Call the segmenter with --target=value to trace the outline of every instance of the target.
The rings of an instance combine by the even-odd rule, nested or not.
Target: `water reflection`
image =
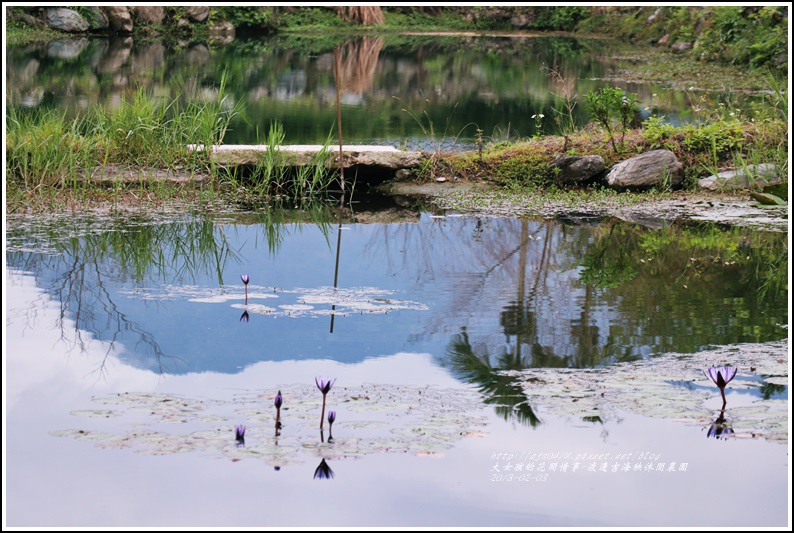
[[[323,458],[314,473],[314,479],[334,479],[334,472],[327,463],[325,459]]]
[[[340,96],[346,108],[346,141],[367,144],[385,143],[430,150],[447,142],[449,148],[473,144],[479,127],[488,139],[503,140],[505,134],[526,137],[539,133],[530,116],[537,113],[550,117],[567,105],[565,95],[584,94],[606,84],[616,84],[611,75],[619,66],[614,54],[607,51],[605,41],[557,36],[522,38],[411,36],[391,34],[347,39],[338,44],[343,52],[344,93]],[[246,102],[246,114],[234,121],[224,141],[231,144],[248,144],[261,141],[260,125],[276,121],[283,123],[289,144],[323,144],[336,119],[333,79],[333,44],[298,35],[257,40],[238,40],[209,47],[203,43],[129,37],[67,39],[8,47],[6,58],[9,106],[24,108],[58,108],[72,114],[96,105],[112,108],[141,89],[166,99],[214,99],[221,76],[225,75],[232,102]],[[658,113],[668,116],[686,113],[691,95],[667,88],[623,83],[623,88],[638,93],[644,105],[656,104]],[[585,105],[572,108],[572,119],[578,127],[590,121]],[[550,120],[541,127],[545,133],[558,133],[559,126]],[[422,120],[417,122],[406,110]]]
[[[465,382],[478,385],[479,391],[485,395],[484,403],[493,405],[496,413],[506,420],[514,420],[532,427],[539,425],[541,421],[534,412],[516,379],[500,372],[504,370],[527,368],[514,353],[505,353],[498,357],[495,367],[491,361],[491,356],[487,353],[476,353],[470,343],[468,335],[465,329],[460,334],[455,336],[448,347],[445,358],[439,361],[441,365],[450,369],[455,377]]]
[[[726,421],[725,418],[725,410],[723,406],[719,415],[710,426],[707,432],[707,438],[725,439],[733,435],[734,431]]]
[[[674,225],[656,230],[610,219],[587,225],[562,225],[557,222],[433,215],[395,217],[396,223],[353,223],[380,218],[360,208],[346,214],[345,254],[328,241],[329,221],[339,222],[339,208],[314,213],[277,210],[213,220],[164,221],[128,220],[64,220],[32,226],[9,220],[7,257],[10,267],[35,273],[38,284],[59,302],[62,316],[76,319],[74,338],[62,329],[62,339],[73,349],[84,350],[83,329],[97,338],[126,345],[125,361],[162,372],[216,371],[233,372],[256,361],[299,359],[315,354],[347,363],[402,350],[433,353],[442,366],[477,383],[533,424],[536,417],[497,372],[534,367],[593,367],[669,352],[690,353],[712,345],[777,340],[785,335],[787,319],[787,235],[704,225]],[[245,305],[244,286],[225,284],[243,271],[267,285],[252,285]],[[321,333],[314,318],[328,318],[346,326]],[[255,314],[257,323],[229,330],[230,323],[249,322]]]

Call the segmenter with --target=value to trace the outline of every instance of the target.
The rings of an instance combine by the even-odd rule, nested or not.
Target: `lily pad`
[[[502,372],[517,379],[532,406],[539,411],[580,420],[584,417],[598,417],[603,421],[620,419],[620,412],[630,412],[652,417],[697,423],[714,419],[717,415],[712,408],[706,407],[705,403],[712,398],[720,396],[719,390],[703,373],[703,368],[728,364],[738,367],[738,378],[752,377],[756,379],[735,379],[727,386],[726,393],[734,389],[756,389],[764,384],[764,375],[775,377],[766,382],[788,384],[788,344],[786,340],[772,343],[731,345],[693,354],[664,354],[634,362],[616,364],[606,368],[580,369],[532,369]],[[754,436],[774,441],[786,442],[788,437],[788,402],[783,400],[763,400],[759,397],[751,406],[733,406],[729,398],[724,415],[730,418],[736,432],[748,432]]]
[[[118,417],[131,419],[130,430],[114,433],[107,431],[64,430],[54,431],[51,435],[94,441],[101,447],[127,448],[142,454],[163,455],[199,451],[230,460],[261,460],[275,467],[323,458],[350,459],[378,453],[407,453],[437,456],[468,436],[483,436],[487,421],[481,395],[471,390],[371,384],[333,389],[327,396],[328,405],[337,410],[338,416],[332,431],[326,422],[323,434],[318,430],[322,397],[313,385],[286,385],[279,387],[285,402],[281,414],[282,426],[277,433],[272,391],[244,391],[227,400],[210,400],[158,393],[125,393],[93,398],[98,404],[113,405]],[[237,446],[233,429],[238,423],[246,426],[244,445]],[[183,423],[185,430],[175,429],[174,422]],[[148,421],[141,424],[141,415]]]

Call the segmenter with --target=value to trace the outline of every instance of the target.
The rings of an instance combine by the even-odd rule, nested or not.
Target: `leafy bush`
[[[614,130],[619,129],[621,133],[621,146],[623,142],[625,133],[629,128],[633,119],[636,105],[639,100],[637,95],[633,93],[626,93],[618,88],[604,87],[596,91],[592,91],[585,95],[585,99],[595,120],[605,128],[614,150],[618,152],[614,138]]]

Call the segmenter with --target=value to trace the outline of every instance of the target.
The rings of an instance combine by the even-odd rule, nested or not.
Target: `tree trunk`
[[[337,13],[340,18],[347,22],[352,22],[364,25],[379,25],[384,23],[385,19],[382,11],[380,7],[351,6],[341,6],[336,8]]]

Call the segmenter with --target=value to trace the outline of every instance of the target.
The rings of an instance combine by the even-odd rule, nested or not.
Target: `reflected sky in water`
[[[100,449],[89,442],[53,437],[49,432],[59,428],[101,429],[116,423],[112,419],[74,417],[70,412],[93,407],[92,397],[128,391],[164,392],[216,399],[229,398],[241,390],[267,391],[291,383],[312,383],[314,375],[332,375],[347,383],[426,384],[454,389],[467,388],[434,363],[429,353],[393,353],[352,363],[313,358],[305,361],[261,361],[233,374],[208,370],[168,376],[130,366],[107,352],[107,342],[91,341],[84,352],[68,352],[54,323],[59,322],[59,305],[43,292],[31,275],[6,271],[7,349],[5,387],[8,525],[13,526],[317,526],[628,526],[780,526],[786,523],[788,463],[785,446],[761,441],[716,439],[706,435],[715,419],[694,425],[627,414],[618,421],[605,424],[556,418],[540,413],[544,423],[535,429],[490,415],[483,436],[464,437],[442,455],[382,454],[355,460],[327,461],[334,479],[314,479],[320,460],[306,460],[276,470],[254,459],[232,461],[210,454],[186,453],[157,456],[142,455],[126,449]],[[582,463],[579,471],[551,472],[544,478],[534,471],[522,481],[507,481],[505,464],[529,463],[531,454],[570,454],[569,464]],[[631,463],[676,465],[672,472],[610,471],[625,455]],[[355,432],[340,419],[334,426],[335,436]],[[179,434],[186,430],[172,424],[170,431]],[[230,427],[229,448],[235,446]],[[249,431],[246,436],[249,441],[258,437]],[[74,328],[70,317],[63,326]],[[586,469],[595,462],[595,473]]]
[[[436,363],[462,378],[468,373],[466,360],[474,358],[494,368],[593,367],[669,351],[696,352],[711,345],[779,340],[784,337],[787,312],[784,284],[787,265],[771,261],[785,246],[785,235],[726,231],[713,227],[649,229],[617,221],[579,225],[498,218],[414,214],[404,222],[387,224],[343,224],[339,232],[334,225],[239,223],[199,220],[158,225],[139,223],[106,231],[109,223],[95,220],[82,227],[59,228],[53,236],[38,239],[22,230],[10,232],[14,251],[6,254],[10,266],[35,273],[39,286],[61,303],[64,313],[101,340],[114,342],[112,351],[131,366],[170,373],[211,371],[233,373],[260,361],[328,359],[348,364],[399,352],[431,353]],[[79,347],[80,336],[64,329],[61,334]],[[334,289],[337,241],[341,238],[337,285]],[[250,275],[247,303],[241,274]],[[272,247],[274,231],[280,242]]]
[[[529,401],[515,377],[500,371],[544,367],[601,367],[669,352],[694,353],[715,345],[777,341],[787,336],[786,235],[703,225],[636,225],[609,219],[525,220],[467,216],[358,205],[356,216],[373,223],[356,223],[349,212],[341,226],[332,218],[273,211],[208,218],[10,218],[7,223],[5,396],[9,525],[26,526],[374,526],[779,525],[785,522],[787,457],[785,444],[733,436],[734,409],[788,399],[787,387],[778,381],[740,388],[750,377],[738,376],[723,412],[704,384],[674,383],[707,397],[703,419],[650,418],[627,412],[606,420],[586,414],[570,417]],[[331,444],[315,429],[321,397],[313,383],[317,375],[337,378],[328,407],[338,413]],[[172,418],[157,416],[158,404],[123,404],[128,395],[213,406],[205,415]],[[276,390],[284,391],[283,428],[273,446],[272,403]],[[560,454],[556,463],[522,460],[519,474],[514,458],[533,453]],[[349,403],[376,393],[382,395],[363,413]],[[246,425],[245,446],[235,446],[234,426]],[[156,454],[138,453],[155,441],[162,446]],[[271,459],[273,450],[287,450],[284,463]],[[241,274],[250,275],[247,301]],[[425,415],[416,416],[423,392]]]

